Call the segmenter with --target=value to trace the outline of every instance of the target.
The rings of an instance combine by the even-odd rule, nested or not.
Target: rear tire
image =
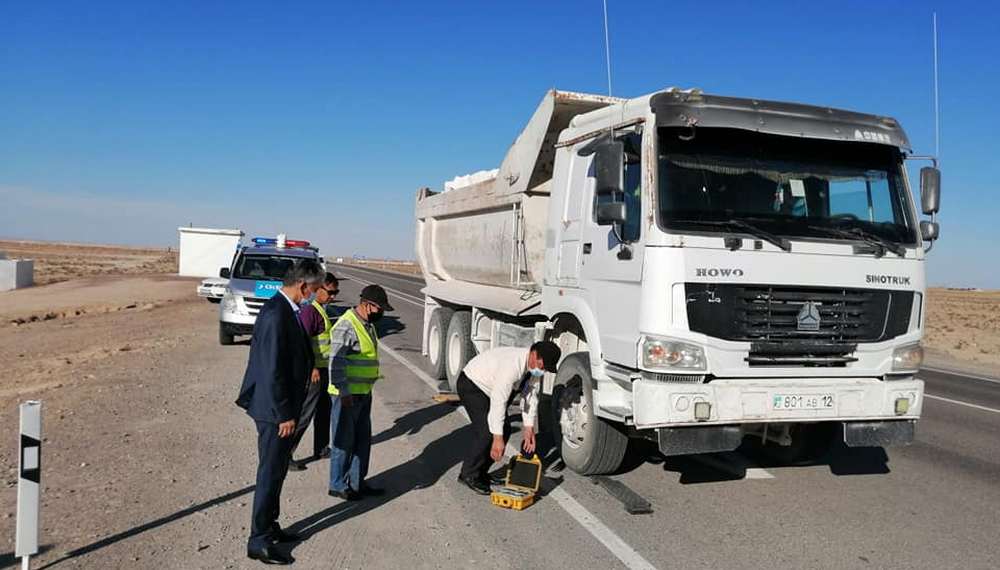
[[[447,375],[447,364],[446,360],[447,346],[447,330],[454,310],[446,307],[439,307],[434,309],[430,316],[427,334],[428,359],[430,366],[430,376],[437,380],[445,379]]]
[[[445,350],[446,375],[452,392],[457,392],[457,380],[465,366],[476,354],[471,338],[471,311],[455,311],[451,316],[447,330]]]
[[[225,325],[220,323],[219,330],[219,339],[220,345],[227,346],[234,344],[234,335],[226,329]]]
[[[621,466],[629,441],[621,426],[598,417],[594,413],[592,379],[588,353],[578,352],[567,356],[560,365],[556,377],[552,400],[553,432],[560,447],[563,460],[570,469],[581,475],[596,475],[614,472]]]

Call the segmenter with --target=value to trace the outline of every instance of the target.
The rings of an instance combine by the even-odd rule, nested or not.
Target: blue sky
[[[130,244],[176,244],[176,226],[240,227],[252,233],[286,232],[318,243],[329,253],[412,258],[412,213],[416,188],[437,187],[455,175],[495,167],[548,88],[606,93],[600,0],[505,2],[368,2],[357,3],[152,2],[3,2],[0,12],[0,236]],[[938,10],[940,30],[943,189],[942,234],[929,266],[930,283],[1000,287],[1000,256],[994,251],[995,235],[987,235],[1000,217],[998,140],[1000,136],[998,6],[992,3],[840,2],[836,5],[786,2],[720,3],[609,0],[615,95],[636,96],[672,85],[698,87],[713,93],[815,103],[895,116],[903,123],[919,153],[933,151],[930,12]]]

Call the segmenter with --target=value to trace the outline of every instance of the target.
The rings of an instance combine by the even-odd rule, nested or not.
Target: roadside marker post
[[[15,557],[20,557],[22,570],[28,570],[30,566],[30,556],[38,553],[40,481],[41,461],[41,401],[28,401],[20,404],[20,443],[16,533]]]

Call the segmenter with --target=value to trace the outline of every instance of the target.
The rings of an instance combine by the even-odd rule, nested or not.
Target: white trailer
[[[921,361],[925,290],[924,254],[939,232],[936,221],[919,221],[903,166],[911,151],[905,133],[894,119],[821,107],[707,95],[697,90],[670,89],[630,100],[556,91],[549,91],[494,175],[442,192],[420,189],[416,203],[416,253],[426,281],[423,351],[439,376],[453,382],[473,354],[498,345],[526,345],[543,337],[560,343],[564,356],[557,374],[547,374],[543,392],[551,396],[554,431],[568,467],[589,475],[617,469],[630,438],[652,438],[667,455],[733,450],[750,434],[790,459],[817,451],[837,432],[849,446],[877,446],[911,442],[923,403],[923,382],[916,377]],[[939,171],[928,166],[921,171],[922,213],[935,216],[939,201]]]
[[[244,234],[241,230],[186,227],[179,227],[179,266],[178,275],[183,276],[210,278],[219,278],[219,267],[229,267],[238,249],[242,238]]]

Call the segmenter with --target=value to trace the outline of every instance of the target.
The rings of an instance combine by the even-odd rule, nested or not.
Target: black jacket
[[[262,306],[255,323],[247,367],[236,404],[245,410],[254,420],[279,423],[298,418],[300,414],[314,362],[311,340],[306,334],[289,302],[282,294],[278,293]]]

